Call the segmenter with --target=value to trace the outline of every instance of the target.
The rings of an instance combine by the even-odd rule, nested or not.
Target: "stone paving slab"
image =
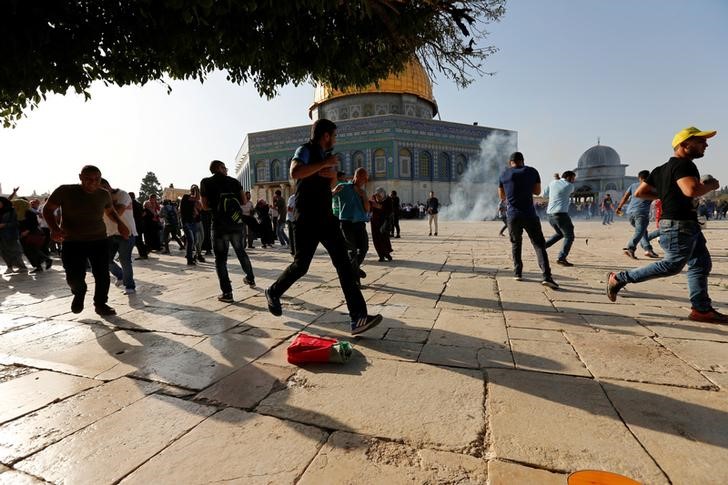
[[[34,477],[18,471],[14,470],[10,470],[3,473],[0,471],[0,485],[39,485],[47,483]]]
[[[119,480],[156,454],[214,412],[213,408],[170,397],[153,395],[142,399],[121,410],[46,448],[31,457],[17,463],[16,468],[51,482],[62,484],[88,484],[109,483]]]
[[[659,338],[658,341],[681,358],[697,369],[702,370],[721,372],[725,373],[728,372],[728,342],[719,342],[688,340],[669,338]]]
[[[18,460],[46,447],[83,428],[141,399],[158,389],[159,385],[125,378],[95,387],[43,408],[0,426],[0,461],[11,464]]]
[[[499,460],[490,460],[488,463],[488,485],[495,485],[535,484],[542,485],[563,485],[567,483],[568,476],[566,474],[550,472],[551,471],[527,467],[519,464],[507,462]]]
[[[289,383],[289,387],[268,397],[256,408],[258,412],[332,429],[398,440],[411,444],[428,444],[448,450],[462,450],[476,442],[484,424],[482,405],[484,388],[482,374],[478,371],[460,369],[456,371],[428,365],[381,360],[368,362],[356,358],[341,370],[325,367],[315,370],[301,369]],[[385,401],[380,396],[388,396]]]
[[[47,371],[40,371],[17,378],[0,384],[0,423],[4,423],[41,408],[56,400],[63,399],[76,393],[97,386],[102,382],[80,377],[73,376]]]
[[[606,382],[604,389],[631,430],[674,483],[724,484],[728,475],[728,395],[725,391],[715,392],[634,383]]]
[[[511,370],[488,370],[488,407],[492,449],[496,457],[551,470],[570,471],[581,469],[600,469],[622,474],[649,484],[664,484],[669,482],[650,456],[646,453],[621,420],[597,382],[590,379]]]
[[[275,389],[285,388],[285,382],[296,372],[295,368],[279,366],[254,362],[241,368],[199,393],[195,398],[215,404],[239,408],[250,409],[254,407]]]
[[[581,334],[570,335],[569,339],[589,370],[599,378],[609,378],[699,388],[709,387],[710,383],[699,373],[658,343],[648,337],[626,336],[601,333],[598,337]]]
[[[178,484],[239,483],[252,484],[293,483],[300,476],[326,439],[327,434],[317,428],[233,409],[225,409],[204,421],[123,480],[121,484]]]
[[[332,434],[299,481],[298,485],[315,485],[327,483],[351,484],[358,483],[385,485],[425,484],[429,483],[473,485],[485,483],[487,474],[485,462],[481,459],[466,455],[426,449],[417,449],[399,443],[379,440],[344,432],[337,431]]]
[[[569,343],[562,337],[562,342],[523,340],[511,340],[511,347],[516,368],[526,370],[532,370],[589,377],[591,374]]]

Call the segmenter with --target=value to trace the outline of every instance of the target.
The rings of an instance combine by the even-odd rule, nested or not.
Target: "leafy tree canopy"
[[[148,172],[143,179],[142,178],[140,189],[139,188],[138,200],[142,203],[149,199],[150,195],[157,195],[158,199],[162,197],[162,189],[161,185],[158,180],[157,176],[152,172]]]
[[[261,94],[272,98],[280,87],[288,83],[325,82],[336,88],[367,85],[400,70],[414,53],[431,73],[437,70],[463,87],[471,81],[473,73],[482,73],[483,62],[496,48],[481,46],[487,23],[499,20],[505,11],[505,0],[108,0],[5,0],[0,8],[0,116],[5,126],[12,126],[29,109],[35,108],[49,93],[66,93],[70,88],[89,97],[88,87],[96,80],[118,85],[141,84],[166,78],[202,80],[216,69],[226,71],[231,83],[253,82]]]

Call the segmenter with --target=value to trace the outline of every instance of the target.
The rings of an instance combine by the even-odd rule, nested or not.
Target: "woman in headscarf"
[[[3,259],[7,267],[5,273],[10,273],[14,272],[13,266],[19,271],[27,269],[22,256],[22,248],[19,241],[19,232],[17,215],[12,203],[8,198],[0,197],[0,255]]]
[[[263,248],[273,246],[275,239],[272,222],[270,214],[270,207],[266,200],[261,198],[256,205],[255,210],[258,217],[260,228],[260,237]]]
[[[386,191],[382,187],[378,187],[370,200],[370,205],[372,214],[371,219],[371,229],[373,244],[378,255],[380,262],[393,260],[391,254],[393,250],[391,245],[390,234],[391,215],[393,210],[391,199],[387,195]]]

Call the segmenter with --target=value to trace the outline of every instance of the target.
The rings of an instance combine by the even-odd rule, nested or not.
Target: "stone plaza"
[[[70,313],[71,296],[59,264],[37,276],[12,276],[0,281],[0,483],[135,484],[197,484],[222,482],[248,484],[566,484],[569,473],[585,469],[610,470],[646,484],[724,484],[728,475],[728,327],[690,322],[685,274],[626,287],[615,304],[608,301],[604,290],[607,271],[649,262],[628,260],[620,250],[632,229],[622,221],[604,227],[597,221],[577,221],[571,268],[553,265],[554,277],[562,289],[543,288],[532,248],[524,241],[524,282],[512,279],[509,239],[498,236],[499,222],[440,222],[439,237],[428,237],[425,221],[402,221],[402,239],[393,240],[394,262],[378,263],[370,251],[363,291],[371,312],[385,315],[381,325],[357,338],[350,337],[348,319],[335,271],[321,248],[307,275],[285,294],[283,317],[269,315],[263,291],[292,259],[284,248],[250,250],[258,288],[246,287],[238,264],[229,259],[236,303],[221,303],[213,262],[187,267],[182,252],[135,263],[138,293],[127,297],[112,285],[109,301],[119,315],[102,319],[94,313],[89,293],[83,314]],[[351,340],[356,352],[349,363],[293,366],[286,361],[287,345],[299,331]],[[714,258],[709,290],[717,308],[725,311],[728,300],[728,222],[709,222],[705,232]]]

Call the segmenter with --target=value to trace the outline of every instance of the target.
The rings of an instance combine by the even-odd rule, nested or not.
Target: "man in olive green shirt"
[[[81,184],[62,185],[55,189],[44,206],[43,214],[50,227],[52,240],[62,243],[62,260],[66,275],[66,280],[73,294],[71,309],[73,313],[80,313],[84,307],[84,299],[87,289],[85,278],[88,259],[90,263],[95,282],[94,303],[96,313],[100,315],[115,315],[115,310],[107,305],[110,282],[108,267],[109,247],[103,215],[105,214],[118,225],[119,234],[124,238],[129,238],[130,231],[115,210],[109,192],[100,187],[101,173],[97,167],[88,165],[83,167],[79,176]],[[61,221],[60,226],[54,215],[54,210],[61,208]]]

